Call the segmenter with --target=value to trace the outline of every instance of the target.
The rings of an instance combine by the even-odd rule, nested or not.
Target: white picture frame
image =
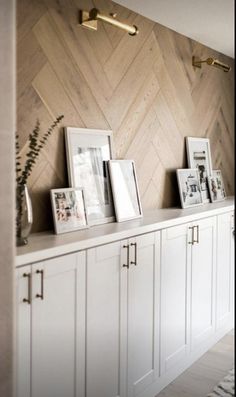
[[[221,170],[213,170],[212,173],[213,174],[208,177],[209,190],[210,192],[211,202],[221,201],[225,200],[226,196],[226,194],[223,181]]]
[[[187,156],[188,162],[188,167],[192,169],[197,168],[199,171],[200,182],[203,201],[205,203],[210,203],[210,196],[208,184],[208,178],[212,173],[212,165],[210,145],[210,141],[208,138],[188,137],[186,139]]]
[[[135,164],[133,160],[109,160],[108,165],[113,195],[114,206],[115,210],[116,218],[117,222],[121,222],[142,217],[143,215],[138,186]]]
[[[69,185],[72,187],[79,187],[84,189],[85,201],[86,201],[88,222],[90,226],[111,222],[115,221],[115,215],[111,188],[107,166],[107,161],[113,158],[112,130],[102,130],[71,127],[65,127],[65,137],[67,161]]]
[[[88,224],[84,196],[83,189],[77,188],[65,188],[61,189],[51,189],[50,193],[52,208],[55,234],[57,234],[70,232],[88,228]]]
[[[200,182],[199,172],[197,168],[193,169],[186,168],[188,169],[176,169],[179,192],[180,196],[181,206],[183,209],[203,205],[203,201],[201,189]]]

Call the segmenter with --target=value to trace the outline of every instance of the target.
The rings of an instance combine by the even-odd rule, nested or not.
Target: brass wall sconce
[[[194,56],[192,58],[192,64],[194,67],[201,68],[202,64],[202,63],[206,63],[207,65],[216,67],[224,71],[224,72],[228,72],[232,69],[228,65],[216,59],[210,57],[205,60],[201,60],[198,58]]]
[[[97,25],[98,20],[100,20],[122,29],[128,32],[130,36],[134,36],[138,34],[138,29],[136,25],[131,26],[127,24],[121,22],[117,20],[116,19],[117,14],[110,14],[110,16],[102,15],[98,9],[94,8],[88,12],[83,10],[79,10],[79,24],[91,30],[97,30],[98,26]]]

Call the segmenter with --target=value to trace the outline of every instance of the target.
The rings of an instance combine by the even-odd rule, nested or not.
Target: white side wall
[[[15,0],[0,0],[0,396],[7,397],[13,397],[13,340],[14,332],[13,299],[13,279],[14,257],[14,249],[15,245],[14,238],[14,142],[15,120]]]

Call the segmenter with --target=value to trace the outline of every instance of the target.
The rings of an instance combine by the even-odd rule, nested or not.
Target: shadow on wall
[[[162,208],[177,207],[181,206],[180,205],[179,193],[178,188],[176,173],[176,169],[171,169],[166,171],[164,183],[163,195]]]

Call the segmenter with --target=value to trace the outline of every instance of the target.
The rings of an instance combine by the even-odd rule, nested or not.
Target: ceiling
[[[221,53],[234,58],[234,0],[115,0],[115,2],[128,8],[144,16],[173,30],[197,41]]]

